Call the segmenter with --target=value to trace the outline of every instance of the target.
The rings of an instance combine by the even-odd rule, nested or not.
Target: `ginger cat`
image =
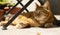
[[[53,16],[50,10],[45,8],[44,4],[43,6],[39,6],[36,4],[36,6],[37,7],[36,10],[34,12],[26,13],[25,14],[24,13],[21,15],[20,16],[18,16],[18,18],[22,16],[21,20],[19,22],[21,22],[21,20],[23,20],[23,22],[19,24],[16,25],[17,28],[23,28],[29,26],[31,27],[33,26],[33,27],[48,27],[48,28],[54,26],[53,24],[54,19]],[[25,18],[23,18],[24,16]],[[29,16],[27,17],[27,16]],[[23,14],[24,14],[24,15]],[[24,22],[24,23],[23,23]]]

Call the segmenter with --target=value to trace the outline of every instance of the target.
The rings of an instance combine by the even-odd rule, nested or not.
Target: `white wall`
[[[29,5],[27,9],[30,11],[34,11],[36,8],[35,2],[36,3],[39,5],[40,5],[38,1],[36,0],[34,0],[32,4]],[[24,5],[30,0],[24,0],[22,1],[23,5]],[[8,0],[9,3],[11,1],[16,4],[18,2],[15,0]],[[19,5],[16,7],[21,7],[21,5]]]

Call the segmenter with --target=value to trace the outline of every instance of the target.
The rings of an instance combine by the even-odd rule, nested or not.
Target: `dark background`
[[[52,12],[54,13],[52,14],[59,15],[60,15],[60,0],[48,0],[50,4]]]

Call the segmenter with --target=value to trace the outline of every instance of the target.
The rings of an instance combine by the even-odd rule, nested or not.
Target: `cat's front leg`
[[[16,25],[16,28],[20,29],[25,28],[29,26],[28,23],[20,23]]]
[[[43,26],[46,28],[50,28],[54,26],[53,23],[47,23]]]

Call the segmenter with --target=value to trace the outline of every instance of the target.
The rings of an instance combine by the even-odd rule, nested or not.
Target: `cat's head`
[[[44,6],[40,6],[36,4],[36,10],[34,12],[34,16],[36,19],[40,19],[44,17],[47,17],[48,15],[46,8]]]

